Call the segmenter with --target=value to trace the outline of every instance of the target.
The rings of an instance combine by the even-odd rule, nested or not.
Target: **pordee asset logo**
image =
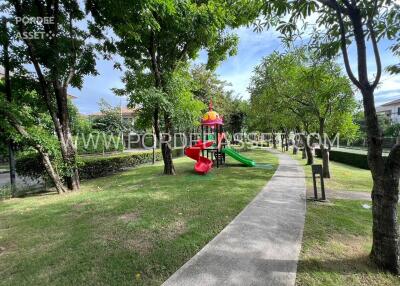
[[[45,39],[51,39],[55,36],[51,28],[50,27],[55,24],[54,19],[54,17],[30,17],[24,16],[26,17],[17,17],[15,18],[15,22],[17,26],[21,26],[23,27],[23,31],[21,32],[17,32],[17,37],[21,39],[30,40]],[[46,26],[50,28],[46,30],[48,31],[42,31],[28,30],[29,25],[30,26],[38,26],[40,25],[48,25]]]
[[[105,150],[115,150],[126,149],[140,148],[149,150],[157,148],[163,144],[167,144],[176,148],[180,148],[196,144],[201,137],[201,133],[173,133],[175,134],[162,133],[158,136],[152,133],[121,132],[117,133],[101,132],[92,132],[88,134],[78,134],[75,138],[75,147],[80,146],[86,149],[94,149],[98,151],[99,147]],[[340,147],[339,138],[339,134],[336,134],[332,139],[326,134],[323,136],[317,133],[303,134],[305,133],[290,133],[287,139],[285,133],[236,133],[227,137],[227,141],[220,143],[227,146],[234,144],[236,148],[257,148],[257,144],[263,143],[276,144],[305,145],[312,147],[313,144],[332,146]],[[205,133],[203,138],[213,138],[214,133]]]

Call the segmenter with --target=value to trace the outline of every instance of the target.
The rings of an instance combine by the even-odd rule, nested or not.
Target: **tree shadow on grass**
[[[17,193],[16,197],[19,198],[37,197],[58,195],[58,194],[54,188],[47,189],[43,188],[39,188],[35,189],[28,189],[23,192]]]
[[[332,272],[344,275],[356,274],[369,273],[373,273],[375,274],[383,272],[369,259],[368,255],[363,255],[361,256],[357,256],[353,258],[335,259],[314,259],[314,258],[299,260],[297,272],[299,273],[328,272]]]

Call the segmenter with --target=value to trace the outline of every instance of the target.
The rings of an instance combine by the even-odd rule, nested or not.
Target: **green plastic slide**
[[[234,159],[242,163],[247,166],[252,167],[253,167],[257,164],[252,160],[247,158],[241,155],[233,149],[229,148],[225,148],[221,150],[223,151],[222,152],[228,155]]]

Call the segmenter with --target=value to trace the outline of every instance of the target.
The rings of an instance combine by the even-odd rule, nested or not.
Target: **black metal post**
[[[204,125],[201,125],[201,141],[204,143],[205,142],[204,137]],[[204,158],[204,149],[202,149],[202,155]],[[207,156],[208,158],[208,155]]]
[[[326,200],[326,196],[324,186],[323,169],[322,165],[314,165],[316,164],[312,165],[313,186],[314,188],[314,199],[317,200],[318,200],[317,184],[316,180],[316,176],[319,175],[321,188],[321,193],[322,197],[321,199],[325,201]]]
[[[321,182],[321,186],[322,200],[326,200],[324,185],[324,181],[323,174],[321,174],[320,177]]]

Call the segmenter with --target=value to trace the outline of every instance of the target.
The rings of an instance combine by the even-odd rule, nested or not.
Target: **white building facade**
[[[377,112],[383,114],[384,114],[391,120],[392,124],[399,123],[400,123],[400,99],[399,99],[383,104],[382,105],[377,107]]]

